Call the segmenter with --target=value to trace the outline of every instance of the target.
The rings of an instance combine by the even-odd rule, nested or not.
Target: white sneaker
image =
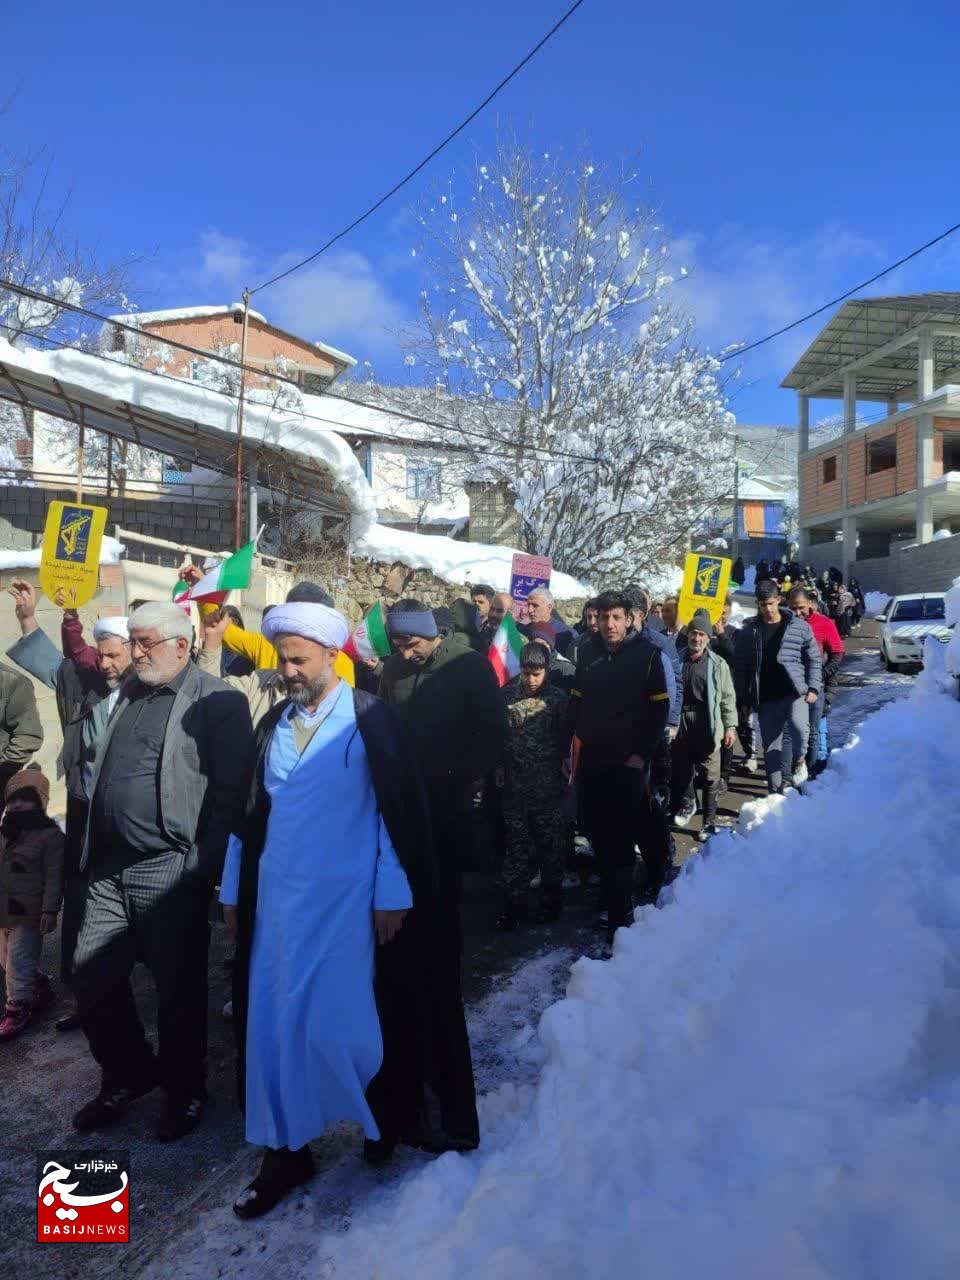
[[[805,761],[802,761],[793,773],[791,781],[793,787],[798,788],[808,780],[808,770]]]
[[[748,773],[755,774],[758,769],[758,761],[756,755],[751,755],[745,760],[744,767]]]

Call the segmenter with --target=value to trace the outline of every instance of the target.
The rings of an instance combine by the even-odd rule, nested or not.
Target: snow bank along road
[[[960,1163],[960,962],[960,704],[938,690],[928,672],[905,699],[879,710],[809,793],[761,801],[743,810],[739,831],[718,837],[708,858],[691,860],[665,910],[645,909],[634,928],[619,932],[613,962],[577,961],[565,999],[546,1009],[538,1030],[546,1061],[535,1086],[506,1087],[485,1101],[485,1147],[473,1156],[443,1158],[376,1197],[350,1231],[319,1240],[315,1274],[427,1280],[613,1277],[641,1273],[664,1280],[712,1276],[791,1280],[898,1280],[907,1275],[938,1280],[960,1275]]]

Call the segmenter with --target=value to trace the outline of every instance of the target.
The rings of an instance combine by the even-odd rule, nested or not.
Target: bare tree
[[[665,305],[667,240],[654,215],[631,202],[632,174],[610,181],[588,162],[542,159],[505,145],[490,164],[481,164],[463,194],[456,181],[421,214],[428,288],[423,291],[420,325],[406,360],[422,381],[443,387],[454,436],[473,453],[479,477],[505,482],[514,493],[525,548],[552,556],[557,567],[577,575],[638,574],[676,551],[691,525],[725,488],[729,442],[722,429],[729,422],[716,361],[696,348],[690,323]]]

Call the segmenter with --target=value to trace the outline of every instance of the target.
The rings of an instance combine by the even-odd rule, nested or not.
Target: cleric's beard
[[[291,702],[297,706],[317,705],[326,695],[329,691],[331,683],[329,676],[321,676],[305,683],[295,683],[285,682],[287,695]]]

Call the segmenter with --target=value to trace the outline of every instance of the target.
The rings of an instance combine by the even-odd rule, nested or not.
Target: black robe
[[[368,1100],[383,1137],[393,1139],[420,1130],[425,1117],[425,1083],[436,1089],[458,1060],[471,1064],[462,1007],[451,1012],[438,1007],[434,992],[449,964],[442,941],[446,932],[424,787],[393,709],[370,694],[353,690],[357,729],[362,739],[380,812],[412,890],[414,906],[394,940],[376,950],[375,990],[384,1043],[383,1066],[368,1088]],[[273,731],[290,704],[286,700],[271,710],[258,725],[249,767],[249,788],[234,830],[243,843],[238,896],[238,930],[233,982],[233,1020],[237,1042],[237,1080],[241,1106],[244,1098],[249,969],[257,899],[259,859],[265,843],[270,803],[263,779],[266,757]]]

